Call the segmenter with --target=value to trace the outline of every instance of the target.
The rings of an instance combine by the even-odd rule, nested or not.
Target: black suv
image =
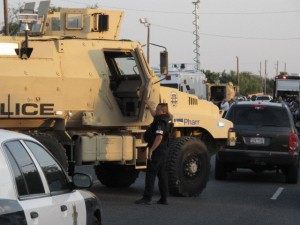
[[[215,178],[220,180],[226,178],[227,173],[234,171],[238,168],[247,168],[251,169],[255,172],[261,172],[265,170],[276,170],[280,169],[285,175],[287,183],[298,183],[299,156],[298,133],[294,123],[293,117],[288,107],[283,103],[257,102],[239,102],[231,106],[225,117],[225,118],[233,122],[234,128],[229,131],[229,140],[226,147],[222,148],[216,155],[215,168]]]

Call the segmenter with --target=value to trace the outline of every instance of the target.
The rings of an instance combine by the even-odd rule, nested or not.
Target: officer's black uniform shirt
[[[163,138],[161,143],[158,148],[154,151],[156,154],[161,153],[163,153],[164,149],[163,149],[166,145],[168,140],[170,129],[171,120],[169,115],[163,114],[164,115],[156,116],[155,115],[154,119],[152,123],[145,133],[145,141],[149,143],[148,144],[149,148],[151,148],[157,135],[163,135]]]

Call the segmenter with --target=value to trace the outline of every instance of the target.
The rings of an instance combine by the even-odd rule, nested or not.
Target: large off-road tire
[[[218,180],[225,180],[227,176],[226,170],[226,166],[220,161],[217,154],[216,153],[215,160],[215,179]]]
[[[209,178],[210,166],[210,159],[208,151],[206,147],[199,139],[192,137],[182,137],[177,139],[172,139],[170,140],[168,157],[167,164],[168,173],[169,189],[170,194],[177,196],[198,196],[203,190],[205,188]]]
[[[46,147],[57,160],[66,171],[68,170],[68,159],[66,154],[66,150],[58,141],[55,137],[50,134],[37,132],[39,133],[28,133],[30,134],[27,134],[36,139]]]
[[[211,156],[217,153],[219,149],[219,147],[216,143],[212,136],[210,134],[203,132],[200,137],[201,140],[205,145],[208,151],[210,156]]]
[[[292,184],[296,184],[298,183],[299,167],[298,165],[292,165],[286,168],[286,175],[285,173],[286,179],[286,183]]]
[[[95,172],[97,176],[97,177],[102,184],[108,187],[119,187],[124,188],[128,187],[135,182],[135,181],[138,177],[139,171],[132,167],[126,166],[113,165],[101,164],[102,165],[95,166]]]
[[[101,222],[96,218],[98,217],[94,216],[92,221],[92,225],[101,225]]]

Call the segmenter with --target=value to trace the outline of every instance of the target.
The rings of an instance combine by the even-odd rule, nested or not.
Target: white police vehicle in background
[[[99,200],[91,192],[80,190],[76,190],[76,188],[87,188],[91,186],[92,182],[90,176],[85,174],[75,173],[71,181],[57,161],[52,156],[45,147],[33,138],[23,134],[8,131],[0,130],[0,172],[1,176],[0,183],[0,224],[3,225],[101,225],[101,213]]]
[[[194,67],[194,64],[180,63],[181,64],[172,64],[169,68],[169,72],[167,78],[164,74],[160,74],[160,70],[157,68],[153,68],[153,69],[158,76],[160,80],[160,85],[163,86],[174,88],[182,92],[183,92],[195,95],[200,99],[207,99],[206,77],[204,73],[200,71],[196,71]]]

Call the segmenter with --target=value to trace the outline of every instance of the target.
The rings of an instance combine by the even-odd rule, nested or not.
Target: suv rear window
[[[269,100],[271,99],[267,96],[259,96],[255,99],[258,100]]]
[[[239,125],[243,125],[264,126],[271,126],[290,127],[290,121],[288,113],[286,109],[281,107],[268,106],[262,105],[235,105],[237,106],[231,108],[231,110],[227,113],[226,118],[227,119],[233,122],[234,124]]]

